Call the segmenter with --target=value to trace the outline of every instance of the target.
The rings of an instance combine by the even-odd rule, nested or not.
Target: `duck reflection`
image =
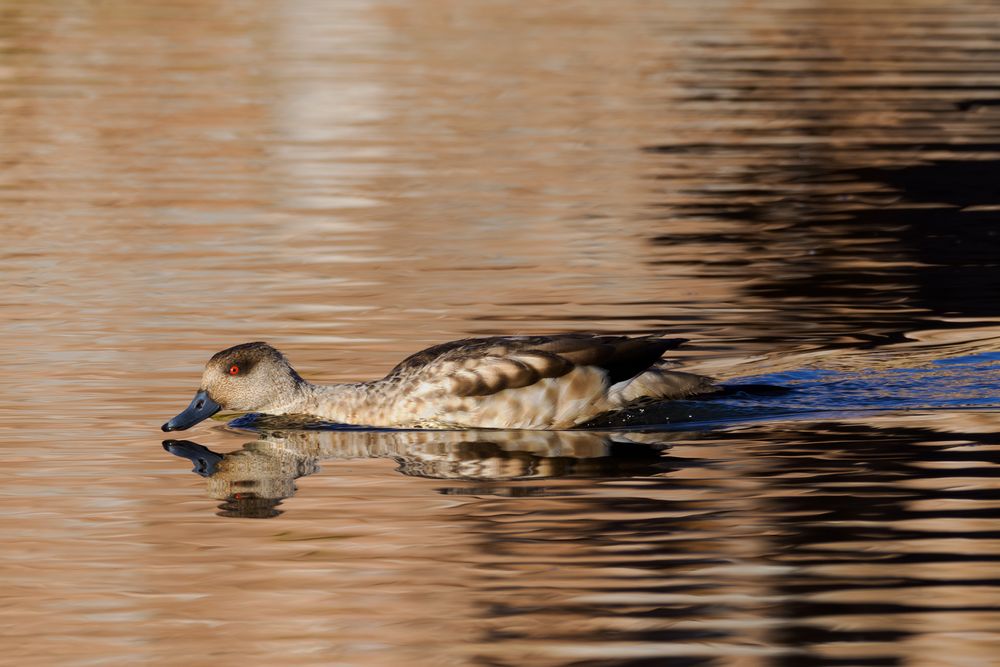
[[[570,477],[583,478],[625,477],[651,475],[671,470],[670,459],[663,456],[669,435],[639,433],[617,434],[576,431],[284,431],[262,432],[258,440],[245,443],[241,449],[221,454],[190,440],[165,440],[162,447],[172,454],[190,460],[194,465],[192,471],[206,479],[210,496],[222,501],[219,515],[248,518],[268,518],[280,515],[279,504],[296,493],[295,479],[318,472],[320,460],[345,460],[367,458],[389,458],[396,461],[401,474],[425,478],[479,482],[475,486],[463,485],[441,489],[441,493],[459,495],[534,495],[544,490],[529,486],[498,486],[493,483]]]

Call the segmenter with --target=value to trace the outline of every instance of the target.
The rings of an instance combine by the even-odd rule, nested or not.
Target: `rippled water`
[[[1000,611],[1000,16],[994,2],[720,2],[271,2],[7,2],[0,11],[0,459],[6,474],[0,488],[0,655],[13,664],[300,665],[985,665],[995,661]],[[729,381],[783,384],[790,393],[680,402],[648,409],[592,430],[568,433],[305,430],[266,420],[206,423],[164,443],[157,427],[187,403],[207,355],[237,342],[265,339],[283,349],[308,379],[329,382],[373,378],[425,345],[470,335],[556,331],[667,332],[692,339],[677,355],[684,366]]]

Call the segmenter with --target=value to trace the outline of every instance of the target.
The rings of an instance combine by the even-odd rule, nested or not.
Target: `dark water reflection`
[[[764,248],[783,255],[781,270],[756,276],[755,261],[732,261],[733,269],[754,274],[757,279],[747,286],[747,296],[794,308],[797,321],[822,325],[825,334],[857,332],[859,325],[876,341],[890,340],[901,330],[923,326],[939,317],[995,318],[1000,310],[997,258],[1000,254],[1000,231],[996,221],[1000,202],[1000,159],[965,160],[931,160],[910,166],[905,163],[927,154],[1000,153],[1000,145],[964,145],[926,146],[916,142],[891,148],[909,153],[908,159],[886,167],[832,168],[827,159],[817,163],[795,161],[785,176],[779,175],[748,197],[728,190],[724,199],[686,211],[684,204],[673,208],[685,215],[731,218],[742,222],[739,228],[721,237],[709,234],[701,239],[665,234],[655,240],[667,248],[695,241],[717,243],[721,257],[741,257],[747,248]],[[865,161],[878,161],[879,146],[858,147]],[[662,150],[673,158],[691,153],[673,145]],[[885,310],[888,294],[908,307]],[[710,146],[691,147],[692,152],[713,154]]]
[[[996,26],[996,14],[973,2],[956,32],[929,28],[934,21],[958,19],[928,8],[844,6],[784,6],[788,22],[757,34],[693,35],[684,44],[699,57],[686,64],[687,86],[668,100],[682,110],[704,110],[713,116],[712,131],[643,147],[654,159],[649,176],[659,184],[649,206],[661,214],[654,243],[663,249],[657,262],[665,266],[696,260],[704,277],[745,277],[742,289],[747,305],[761,307],[775,335],[831,339],[837,335],[880,343],[943,318],[996,318],[998,314],[1000,231],[996,222],[1000,201],[1000,116],[997,112],[996,42],[972,26]],[[685,258],[687,248],[711,244],[717,250],[709,261]],[[967,49],[948,41],[960,32],[966,37]],[[871,28],[882,31],[878,40],[868,41]]]

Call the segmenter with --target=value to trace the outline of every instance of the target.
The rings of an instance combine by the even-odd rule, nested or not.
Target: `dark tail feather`
[[[619,343],[614,344],[614,350],[610,358],[598,364],[609,372],[609,382],[613,384],[636,376],[648,369],[659,360],[666,351],[687,343],[687,339],[679,338],[666,339],[651,337],[638,337],[624,340]]]

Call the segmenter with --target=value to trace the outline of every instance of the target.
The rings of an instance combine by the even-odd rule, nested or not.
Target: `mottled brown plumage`
[[[465,339],[434,346],[406,358],[381,379],[362,383],[319,386],[304,381],[277,350],[263,342],[241,344],[214,355],[205,367],[201,390],[189,409],[164,426],[164,430],[179,430],[199,421],[210,408],[283,414],[304,414],[342,423],[386,427],[562,429],[585,423],[597,416],[650,401],[673,399],[714,390],[709,378],[665,369],[659,362],[663,353],[685,342],[681,339],[573,334],[547,336],[518,336]]]

